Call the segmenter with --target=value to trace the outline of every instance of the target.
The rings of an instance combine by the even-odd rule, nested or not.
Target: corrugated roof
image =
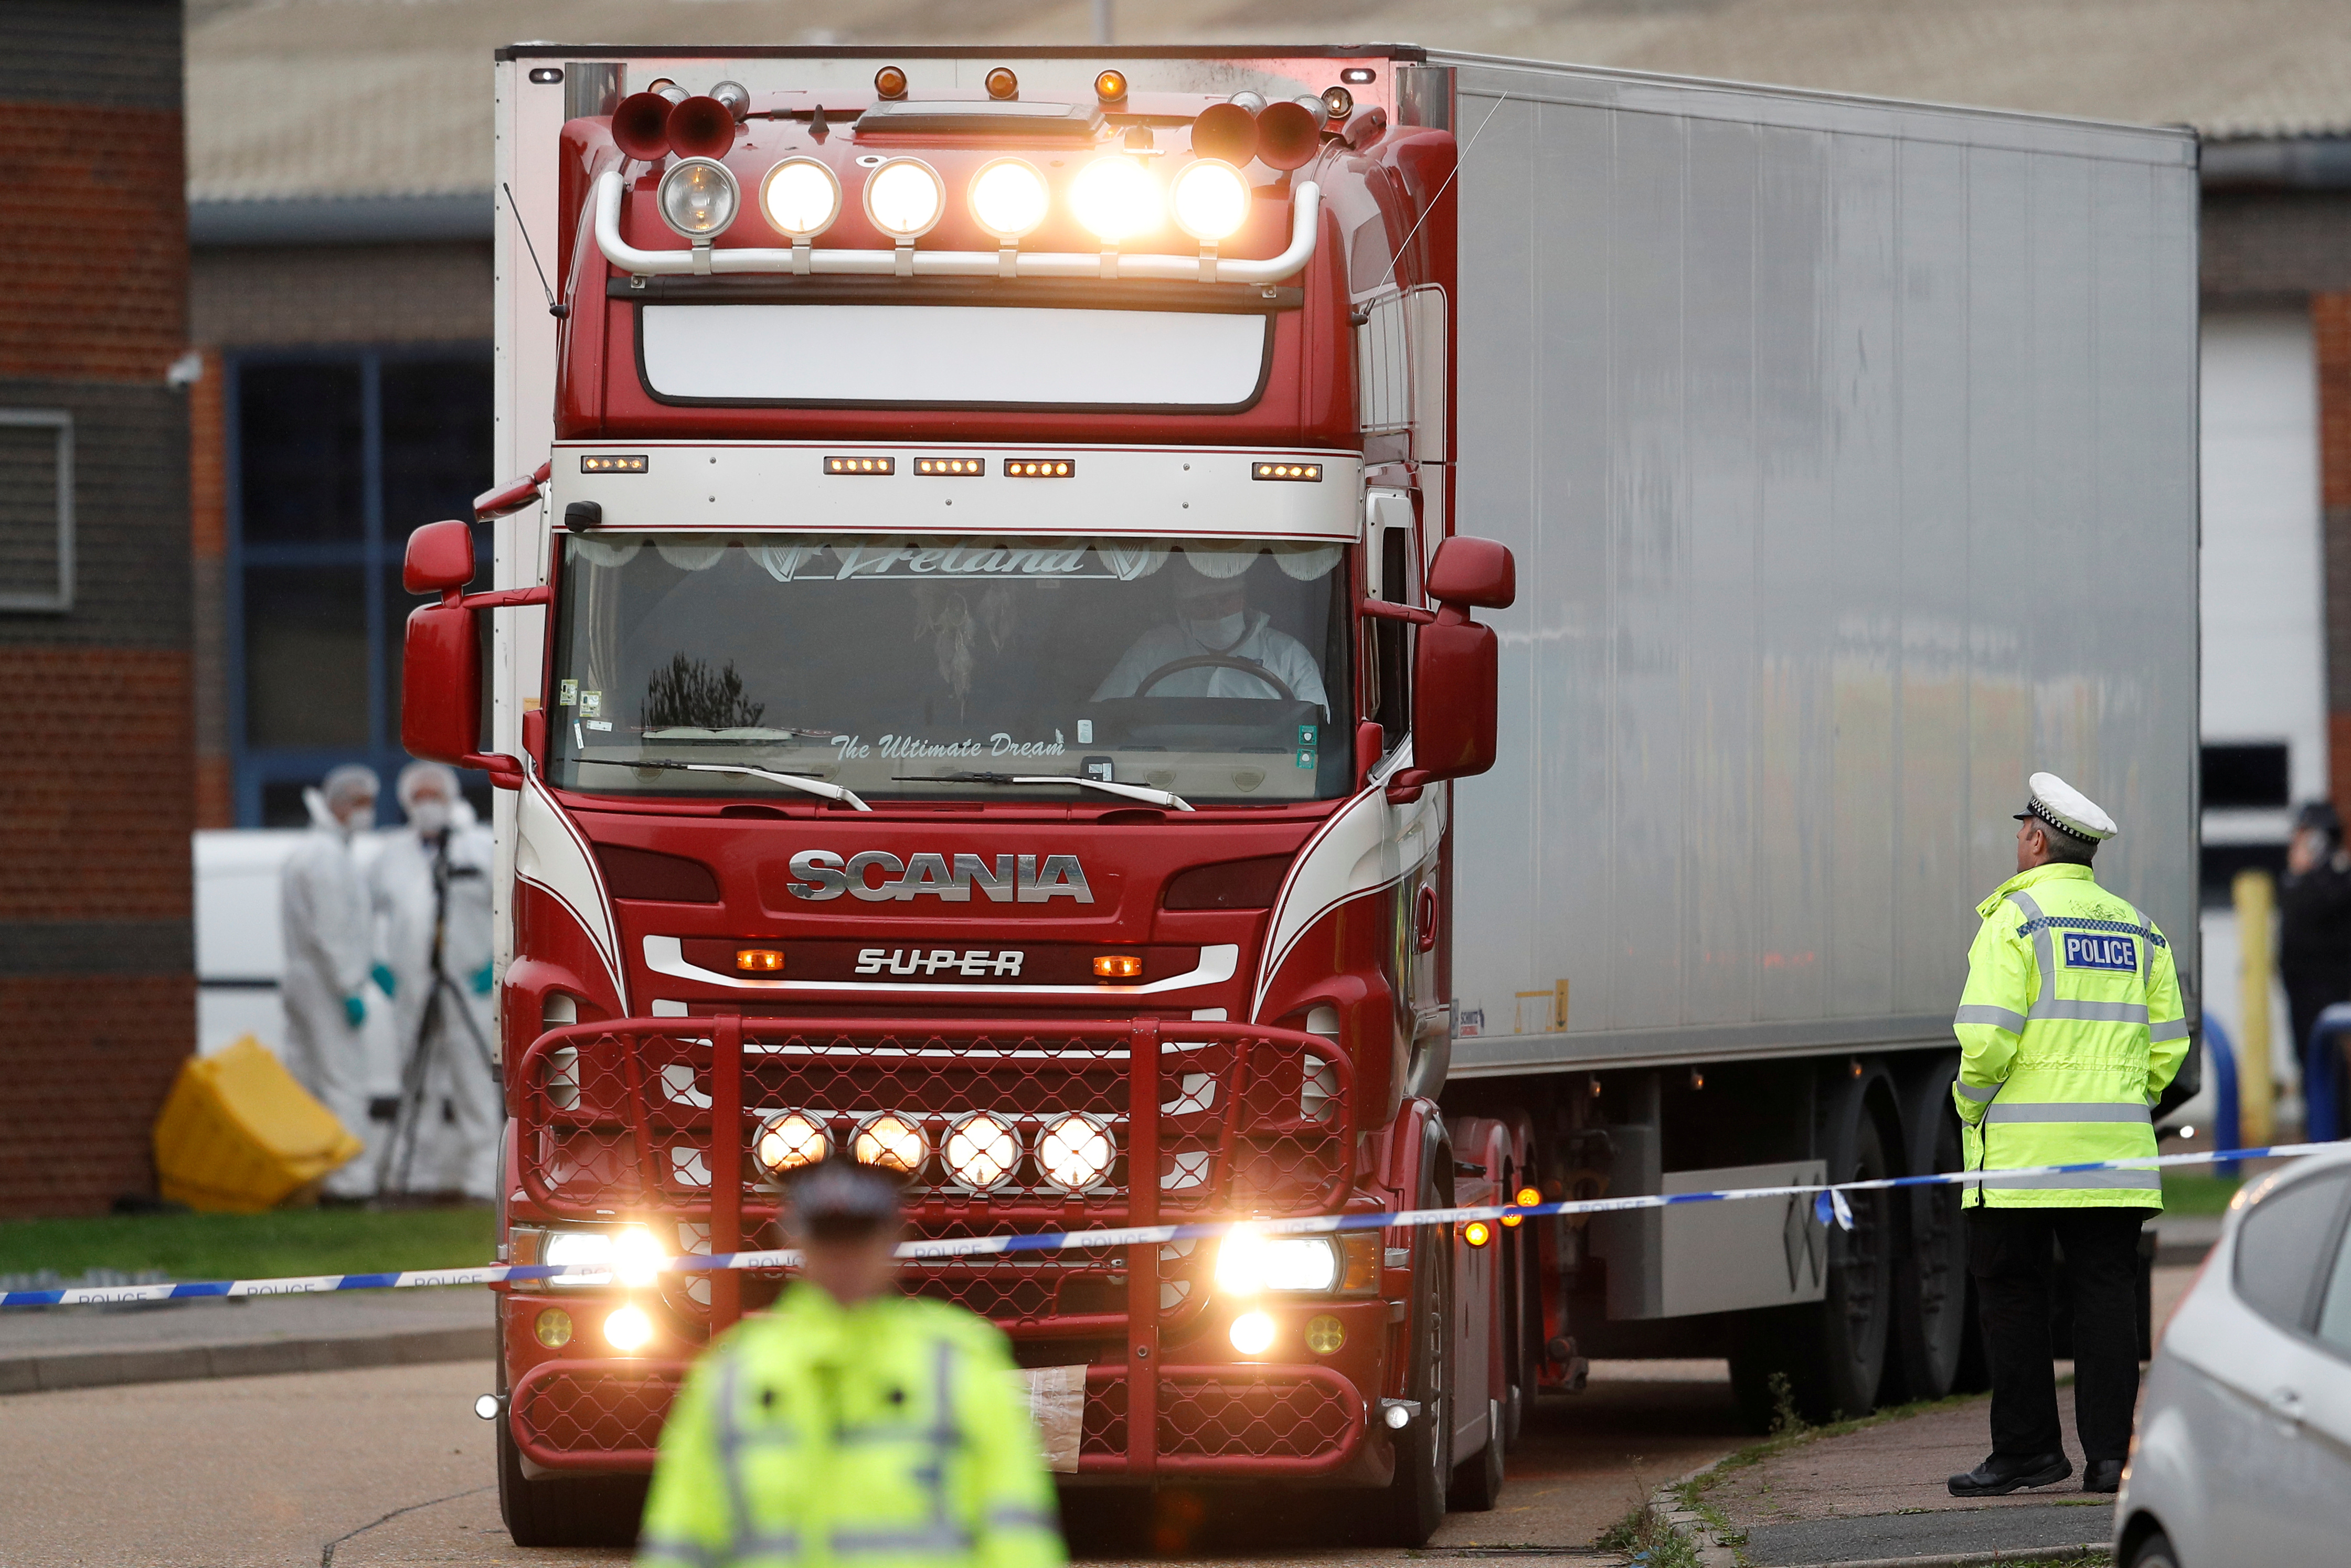
[[[2351,5],[2340,0],[1531,0],[1495,5],[1389,0],[1117,0],[1118,40],[1130,44],[1395,40],[1613,67],[2149,123],[2190,123],[2212,138],[2351,134]],[[1083,44],[1091,37],[1091,0],[195,0],[188,33],[188,150],[192,201],[444,195],[486,191],[491,180],[491,49],[516,39],[556,37],[608,43],[964,43]]]

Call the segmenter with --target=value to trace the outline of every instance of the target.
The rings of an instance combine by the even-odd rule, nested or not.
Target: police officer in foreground
[[[718,1340],[695,1366],[665,1425],[645,1511],[638,1563],[714,1568],[1058,1568],[1065,1562],[1054,1497],[1001,1333],[983,1320],[953,1305],[901,1296],[893,1287],[901,1227],[897,1180],[883,1171],[835,1157],[802,1170],[788,1189],[787,1238],[802,1254],[800,1273],[771,1312],[749,1316]]]
[[[2017,873],[1977,908],[1984,921],[1970,951],[1970,973],[1954,1027],[1964,1050],[1955,1091],[1968,1168],[1990,1172],[2155,1155],[2151,1106],[2183,1062],[2189,1038],[2172,956],[2163,934],[2130,904],[2097,885],[2090,866],[2098,845],[2118,831],[2105,811],[2053,774],[2034,773],[2017,839]],[[2049,1329],[2053,1239],[2063,1247],[2072,1283],[2077,1430],[2085,1461],[2085,1491],[2117,1491],[2130,1437],[2138,1378],[2136,1296],[2137,1233],[2162,1205],[2159,1172],[2152,1168],[1992,1178],[1966,1191],[1970,1255],[1991,1375],[1992,1454],[1973,1471],[1949,1479],[1953,1496],[1988,1496],[2060,1482],[2072,1473],[2062,1441]]]

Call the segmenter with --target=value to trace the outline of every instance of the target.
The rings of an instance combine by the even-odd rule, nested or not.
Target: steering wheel
[[[1183,657],[1164,664],[1154,671],[1139,684],[1134,695],[1138,697],[1144,696],[1160,681],[1175,674],[1194,668],[1220,667],[1236,669],[1270,685],[1278,693],[1280,700],[1293,702],[1298,700],[1292,689],[1268,668],[1247,660],[1222,654],[1204,654]]]

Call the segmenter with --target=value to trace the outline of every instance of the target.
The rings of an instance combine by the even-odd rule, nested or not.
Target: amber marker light
[[[1541,1202],[1541,1193],[1533,1187],[1522,1187],[1514,1194],[1513,1203],[1516,1207],[1530,1207]],[[1524,1216],[1505,1215],[1501,1221],[1504,1226],[1515,1228],[1523,1222]]]
[[[983,80],[990,99],[1001,101],[1016,99],[1019,94],[1017,75],[1009,68],[999,67],[989,70]]]
[[[1003,472],[1006,477],[1029,478],[1054,478],[1074,476],[1074,460],[1066,458],[1005,459]]]
[[[1121,102],[1127,97],[1129,89],[1127,79],[1123,72],[1115,69],[1104,69],[1096,76],[1094,86],[1098,100],[1105,104]]]
[[[919,476],[979,476],[985,474],[987,461],[983,458],[946,458],[924,457],[914,460],[914,473]]]
[[[877,94],[881,99],[893,100],[903,99],[908,90],[908,77],[904,69],[895,66],[883,66],[876,73],[872,81]]]
[[[1092,959],[1093,973],[1100,978],[1134,978],[1141,976],[1143,969],[1143,961],[1138,955],[1097,955]]]
[[[1253,479],[1263,481],[1320,482],[1322,476],[1322,465],[1313,464],[1259,462],[1253,465]]]
[[[1462,1239],[1472,1248],[1480,1248],[1489,1244],[1492,1239],[1492,1229],[1485,1221],[1474,1220],[1464,1225],[1461,1233]]]
[[[894,474],[895,461],[893,456],[827,456],[824,460],[824,470],[828,475],[886,476]]]
[[[781,950],[770,948],[745,948],[737,951],[735,961],[737,970],[748,973],[777,973],[785,969],[785,955]]]

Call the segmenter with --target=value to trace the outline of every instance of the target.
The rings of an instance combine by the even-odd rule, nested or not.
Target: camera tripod
[[[438,839],[433,863],[434,906],[429,970],[432,979],[414,1037],[405,1043],[399,1097],[391,1133],[378,1156],[375,1185],[379,1197],[408,1191],[433,1068],[440,1055],[450,1048],[446,1032],[438,1027],[445,1009],[462,1022],[480,1063],[495,1087],[500,1083],[499,1071],[493,1052],[462,992],[445,972],[444,962],[449,884],[453,875],[480,875],[473,867],[451,867],[447,852],[454,828],[444,830]],[[453,1073],[465,1071],[461,1061],[451,1063]],[[386,1186],[386,1174],[396,1175],[396,1185]]]

